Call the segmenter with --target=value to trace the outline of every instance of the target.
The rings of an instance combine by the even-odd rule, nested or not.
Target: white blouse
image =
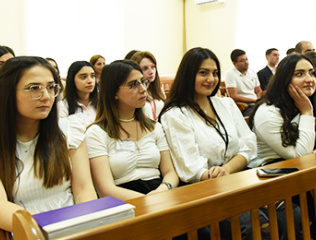
[[[295,116],[291,122],[298,124],[299,136],[296,142],[296,146],[292,146],[282,147],[281,130],[284,120],[280,113],[280,109],[272,105],[268,105],[265,103],[258,108],[254,117],[254,125],[253,130],[257,136],[257,142],[258,154],[257,158],[249,164],[249,167],[256,167],[273,160],[281,158],[284,159],[289,159],[298,157],[309,154],[313,151],[315,140],[315,119],[313,116],[301,115],[299,114]]]
[[[231,98],[227,98],[210,97],[213,105],[227,132],[229,141],[225,155],[226,144],[214,127],[208,125],[189,107],[173,107],[162,115],[161,121],[164,129],[176,170],[181,180],[185,182],[199,182],[202,174],[213,166],[217,166],[222,165],[231,160],[235,155],[239,154],[245,157],[248,162],[256,157],[256,136],[249,128],[242,115],[235,103]],[[219,130],[223,136],[226,136],[222,126]],[[217,126],[221,126],[218,119],[217,120]]]
[[[156,122],[154,131],[146,135],[136,142],[140,150],[137,150],[135,141],[121,141],[110,138],[106,132],[102,128],[95,124],[88,128],[86,135],[86,140],[90,159],[101,156],[108,156],[111,169],[116,186],[117,185],[140,179],[145,180],[155,179],[160,177],[160,173],[159,166],[161,157],[160,152],[163,151],[168,150],[168,147],[163,130],[160,124]]]
[[[74,203],[70,181],[64,181],[62,185],[58,185],[51,188],[47,188],[43,187],[43,180],[35,177],[33,168],[34,158],[33,158],[38,136],[28,142],[23,142],[17,141],[17,145],[16,149],[18,158],[23,162],[23,171],[16,181],[13,188],[13,198],[15,203],[31,211],[38,212],[43,212],[67,206],[73,205]],[[59,120],[59,126],[66,137],[68,149],[75,149],[79,147],[84,138],[84,134],[85,128],[82,124],[81,120],[74,116],[70,116],[69,118],[64,118]]]
[[[84,122],[84,126],[86,127],[88,126],[95,121],[96,115],[96,110],[91,101],[88,106],[86,106],[83,104],[79,102],[77,102],[80,108],[79,107],[73,115],[75,115],[79,118],[81,118]],[[59,118],[64,118],[69,116],[68,105],[67,101],[64,99],[65,100],[58,101],[57,106],[58,110],[58,114]]]

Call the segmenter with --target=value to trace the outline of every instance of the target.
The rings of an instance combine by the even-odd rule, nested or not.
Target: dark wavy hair
[[[120,87],[127,79],[132,70],[136,70],[142,73],[140,66],[136,63],[132,61],[128,60],[117,60],[106,66],[102,69],[100,80],[99,100],[96,117],[95,123],[99,125],[103,130],[107,132],[110,137],[116,139],[120,139],[120,128],[128,134],[121,125],[119,120],[119,116],[117,102],[115,98],[116,94]],[[144,115],[142,108],[136,108],[135,111],[135,119],[138,120],[142,129],[152,131],[154,127],[155,122]]]
[[[249,125],[252,129],[254,125],[254,117],[259,106],[265,103],[268,105],[273,105],[280,109],[281,116],[283,117],[284,121],[280,130],[281,134],[282,141],[282,145],[285,147],[293,145],[294,146],[296,145],[296,141],[299,136],[298,125],[295,123],[291,123],[292,119],[299,113],[299,111],[294,102],[288,91],[289,84],[291,83],[297,63],[301,60],[304,59],[310,62],[315,69],[315,67],[312,61],[306,56],[297,54],[293,54],[285,57],[279,64],[276,70],[275,74],[270,80],[267,87],[266,93],[261,99],[257,101],[252,112],[249,117]],[[310,98],[312,105],[315,106],[315,92]]]
[[[177,107],[188,106],[195,110],[206,120],[208,118],[204,112],[194,100],[195,90],[195,82],[196,76],[201,65],[204,60],[208,59],[212,59],[215,61],[218,71],[218,76],[219,80],[215,88],[210,96],[214,96],[217,92],[220,86],[221,73],[219,60],[216,56],[211,50],[204,48],[197,47],[190,50],[184,55],[177,72],[168,97],[165,103],[165,105],[160,114],[159,120],[164,113],[173,107]]]
[[[74,79],[75,79],[75,76],[83,67],[88,66],[92,68],[94,71],[94,68],[91,63],[90,63],[86,61],[77,61],[73,63],[72,63],[68,70],[68,74],[67,75],[65,92],[64,99],[66,99],[68,106],[69,115],[74,114],[78,108],[82,109],[81,108],[78,104],[78,97],[77,90]],[[97,88],[97,84],[95,82],[95,87],[93,91],[90,94],[90,100],[95,108],[97,108],[98,96]]]
[[[1,70],[0,75],[0,110],[2,114],[0,121],[0,178],[4,186],[9,201],[13,201],[13,186],[23,168],[22,162],[16,157],[17,127],[17,119],[18,115],[16,97],[16,87],[24,73],[28,70],[36,66],[40,66],[46,68],[51,72],[55,82],[58,83],[58,76],[55,70],[45,59],[38,57],[15,57],[6,61]],[[34,174],[43,180],[43,186],[49,188],[62,183],[64,179],[69,180],[71,177],[71,171],[70,164],[67,152],[67,146],[65,137],[59,128],[58,123],[56,99],[47,118],[40,120],[39,132],[34,155]]]

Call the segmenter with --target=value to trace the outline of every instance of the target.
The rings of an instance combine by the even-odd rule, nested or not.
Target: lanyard
[[[214,107],[210,98],[209,97],[209,101],[213,109],[216,116],[216,119],[218,119],[219,123],[217,128],[210,120],[206,119],[205,118],[206,123],[210,124],[211,125],[215,128],[216,131],[222,139],[224,141],[225,145],[225,152],[224,156],[226,156],[226,154],[229,142],[228,134],[226,129],[220,118],[217,113],[215,108]],[[222,127],[225,133],[225,138],[224,136],[221,132],[220,129],[220,127]]]
[[[152,96],[152,101],[148,102],[150,103],[153,115],[153,119],[156,121],[157,121],[156,110],[156,105],[155,100]]]

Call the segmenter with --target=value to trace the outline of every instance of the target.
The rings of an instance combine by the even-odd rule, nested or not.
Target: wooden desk
[[[252,187],[258,184],[262,181],[272,181],[277,178],[259,178],[256,174],[256,169],[251,169],[241,172],[240,172],[221,178],[214,179],[174,189],[172,191],[162,192],[157,195],[149,195],[145,197],[138,198],[127,201],[127,202],[136,206],[135,215],[138,216],[163,210],[197,199],[210,197],[230,191],[239,191],[246,188]],[[301,170],[310,168],[316,166],[316,154],[311,154],[311,155],[272,164],[262,167],[263,168],[284,168],[295,167]]]
[[[269,211],[271,231],[271,239],[278,239],[278,232],[275,207],[275,202],[281,200],[285,200],[286,213],[290,220],[293,220],[292,205],[291,197],[299,194],[302,201],[301,209],[302,215],[304,239],[310,239],[309,234],[309,226],[307,208],[305,192],[316,189],[316,155],[310,155],[265,166],[264,168],[297,167],[300,171],[284,176],[273,178],[259,178],[256,174],[256,170],[253,169],[241,172],[228,176],[186,186],[167,191],[127,201],[136,206],[136,216],[137,217],[64,237],[62,239],[129,239],[170,239],[175,236],[188,232],[189,239],[196,239],[196,230],[207,225],[211,226],[212,239],[219,239],[219,233],[218,222],[228,218],[232,219],[232,232],[236,235],[234,239],[240,239],[239,216],[239,214],[249,211],[251,211],[254,239],[261,239],[258,215],[258,208],[269,204]],[[294,224],[289,221],[287,222],[289,239],[295,239],[294,234]]]

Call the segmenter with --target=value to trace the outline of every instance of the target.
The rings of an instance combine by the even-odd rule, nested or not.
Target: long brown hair
[[[128,136],[128,134],[121,125],[119,120],[119,116],[117,104],[117,100],[115,98],[116,94],[120,87],[127,79],[132,70],[142,71],[138,64],[129,60],[117,60],[106,66],[102,70],[100,80],[100,86],[98,104],[96,118],[95,123],[99,125],[110,137],[116,139],[120,139],[120,129],[122,129]],[[135,119],[139,122],[142,129],[152,131],[154,128],[155,122],[144,115],[142,108],[136,108],[135,111]]]
[[[16,87],[26,70],[30,69],[35,66],[41,66],[49,70],[52,74],[56,83],[58,82],[58,77],[57,73],[49,63],[45,59],[38,57],[15,57],[6,62],[0,72],[0,110],[3,115],[0,119],[0,178],[4,186],[9,201],[13,201],[13,186],[23,169],[22,163],[17,157],[16,153],[17,131],[17,118]],[[70,164],[67,152],[67,146],[65,137],[59,128],[57,116],[57,103],[55,101],[47,118],[40,121],[40,125],[38,135],[38,139],[34,154],[34,175],[43,180],[43,186],[49,188],[62,183],[64,179],[69,180],[71,177],[71,171]]]
[[[137,63],[139,65],[142,59],[147,58],[149,59],[155,64],[156,68],[156,72],[154,81],[150,84],[147,91],[149,92],[152,97],[158,100],[165,100],[164,94],[161,88],[160,84],[160,80],[157,68],[157,63],[156,59],[153,54],[147,51],[140,51],[138,52],[137,52],[131,57],[131,61],[133,61]]]

